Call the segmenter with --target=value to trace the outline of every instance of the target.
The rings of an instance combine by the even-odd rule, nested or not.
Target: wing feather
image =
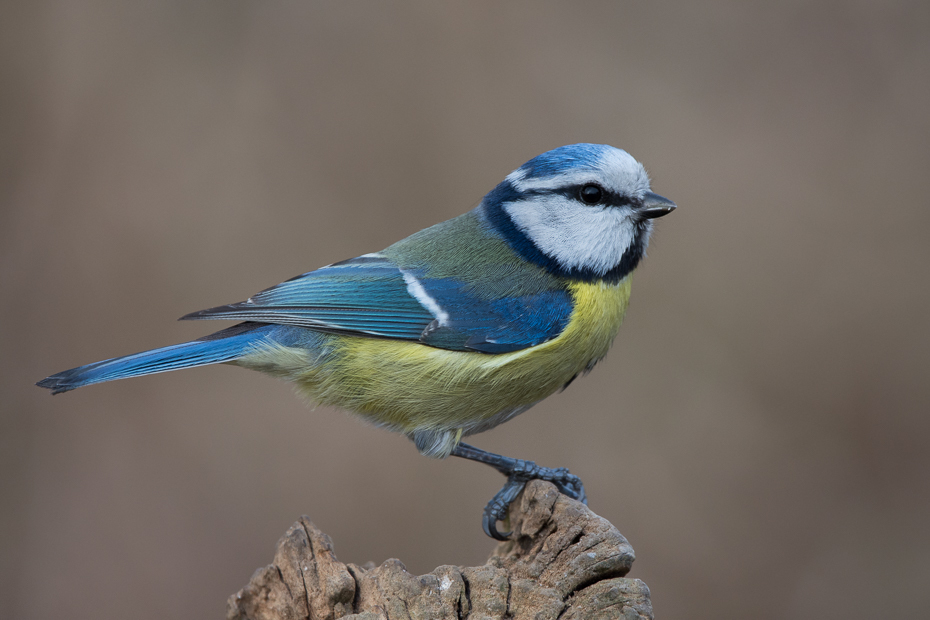
[[[434,319],[433,315],[410,295],[402,272],[388,259],[371,256],[363,256],[306,273],[258,293],[243,302],[208,309],[186,315],[181,320],[216,319],[232,319],[297,326],[319,330],[412,340],[418,340],[427,327]]]
[[[477,295],[471,286],[453,278],[428,278],[419,270],[403,270],[388,259],[377,255],[366,255],[306,273],[258,293],[243,302],[203,310],[186,315],[181,320],[226,319],[296,326],[326,332],[414,341],[444,349],[501,353],[519,350],[540,344],[558,336],[570,320],[573,302],[567,290],[559,288],[521,296],[490,299]]]

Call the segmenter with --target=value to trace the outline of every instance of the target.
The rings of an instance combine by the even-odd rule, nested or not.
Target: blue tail
[[[248,322],[234,326],[198,340],[102,361],[82,366],[58,373],[40,381],[35,385],[52,390],[53,395],[96,383],[181,369],[232,361],[247,353],[254,344],[266,338],[278,326]]]

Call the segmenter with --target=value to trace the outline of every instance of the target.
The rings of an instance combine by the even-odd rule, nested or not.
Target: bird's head
[[[652,220],[676,209],[674,203],[650,191],[649,179],[644,167],[625,151],[607,145],[575,144],[558,148],[535,157],[513,172],[484,198],[481,207],[491,223],[518,254],[557,275],[589,281],[618,281],[634,270],[644,254],[652,227]]]

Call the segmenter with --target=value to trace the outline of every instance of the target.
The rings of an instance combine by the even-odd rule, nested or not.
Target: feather
[[[234,360],[268,337],[276,327],[251,323],[244,323],[213,334],[202,339],[102,361],[82,366],[58,373],[40,381],[35,385],[52,390],[53,395],[97,383],[219,363]]]
[[[493,353],[514,351],[537,345],[556,337],[568,323],[572,310],[572,298],[565,289],[544,290],[524,295],[489,298],[476,294],[474,286],[460,279],[428,277],[426,269],[402,269],[389,259],[379,255],[367,255],[309,272],[261,292],[243,302],[213,308],[186,315],[182,319],[228,319],[304,327],[320,332],[413,341],[444,349]]]

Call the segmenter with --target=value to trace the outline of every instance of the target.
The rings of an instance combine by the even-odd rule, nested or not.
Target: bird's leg
[[[507,480],[502,488],[485,507],[483,518],[483,529],[488,536],[498,540],[506,540],[512,532],[501,533],[496,528],[497,523],[506,517],[509,506],[530,480],[539,479],[554,483],[563,494],[586,504],[586,496],[583,484],[580,479],[565,468],[549,468],[537,466],[534,462],[511,458],[485,451],[464,443],[460,443],[452,450],[451,455],[487,464],[506,476]]]

